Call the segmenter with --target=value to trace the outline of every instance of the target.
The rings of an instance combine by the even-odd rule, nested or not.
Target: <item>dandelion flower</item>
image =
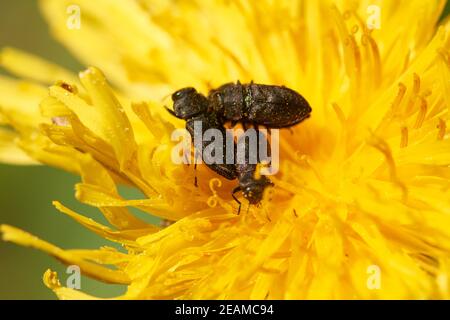
[[[101,281],[128,285],[122,299],[258,299],[449,298],[450,248],[450,22],[437,23],[446,1],[376,1],[380,10],[379,30],[367,27],[369,1],[177,1],[80,1],[81,29],[66,29],[68,0],[43,0],[40,5],[55,37],[86,65],[93,65],[77,77],[67,70],[15,49],[3,48],[0,58],[1,66],[22,80],[0,77],[0,122],[10,127],[0,129],[0,160],[12,163],[42,163],[80,174],[82,182],[76,185],[76,199],[99,209],[109,222],[109,227],[87,218],[56,201],[54,207],[93,232],[124,247],[122,252],[105,246],[97,250],[64,250],[11,226],[1,226],[4,240],[43,250],[64,263],[79,265],[83,273]],[[310,120],[280,134],[280,172],[271,178],[275,186],[259,205],[236,216],[236,204],[229,195],[236,182],[228,182],[201,164],[197,171],[199,187],[193,187],[194,167],[171,162],[171,133],[185,124],[166,113],[164,97],[181,87],[192,86],[205,93],[211,88],[235,80],[288,86],[303,94],[314,109]],[[61,286],[55,273],[48,270],[43,281],[62,299],[94,298],[87,294]],[[129,212],[131,206],[175,223],[163,228],[146,223]],[[123,199],[116,189],[121,184],[137,188],[146,196],[141,199]],[[379,285],[371,286],[372,269],[379,273]]]

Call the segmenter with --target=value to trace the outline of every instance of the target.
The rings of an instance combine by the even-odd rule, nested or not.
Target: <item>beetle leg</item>
[[[195,176],[194,177],[194,186],[197,187],[198,187],[197,174],[197,162],[195,162],[194,165]]]
[[[240,191],[241,191],[241,187],[239,186],[234,189],[233,188],[232,195],[233,199],[237,202],[239,206],[238,211],[238,216],[240,213],[241,207],[241,203],[234,194]]]
[[[183,154],[184,158],[184,163],[188,166],[190,166],[190,162],[187,154],[185,153]]]
[[[256,132],[258,139],[258,145],[259,143],[260,133],[259,129],[259,125],[255,123],[254,122],[253,126]]]
[[[194,175],[195,173],[194,180],[194,186],[197,187],[198,187],[197,170],[197,160],[198,154],[199,153],[195,152],[194,159]]]

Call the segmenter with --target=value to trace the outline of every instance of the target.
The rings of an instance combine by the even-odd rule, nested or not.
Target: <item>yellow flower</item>
[[[0,58],[3,67],[24,80],[0,77],[0,122],[15,129],[0,128],[0,160],[25,164],[39,162],[80,174],[83,182],[76,186],[76,197],[82,202],[99,208],[112,226],[104,226],[55,202],[55,207],[95,233],[123,245],[124,252],[105,247],[97,250],[63,250],[11,226],[2,225],[3,239],[43,250],[65,263],[79,265],[83,273],[102,281],[129,285],[124,299],[188,298],[219,299],[389,298],[450,298],[450,250],[450,21],[437,26],[445,1],[387,1],[269,1],[134,1],[80,0],[81,29],[66,29],[67,9],[71,1],[47,0],[39,2],[55,36],[86,65],[97,65],[81,73],[79,79],[66,70],[14,49],[3,49]],[[166,113],[167,95],[180,87],[193,86],[206,94],[209,88],[237,80],[284,85],[301,92],[313,107],[312,119],[280,134],[280,172],[271,179],[276,186],[259,207],[252,207],[236,216],[236,205],[229,194],[237,182],[226,181],[201,164],[197,171],[199,187],[193,187],[194,166],[174,165],[169,157],[175,143],[169,138],[173,130],[185,124]],[[61,286],[55,273],[47,271],[43,281],[62,299],[93,297]],[[176,223],[162,229],[139,220],[127,210],[132,206]],[[133,186],[145,193],[145,199],[124,200],[117,191],[118,184]],[[372,2],[380,9],[380,29],[370,30],[366,23]],[[116,90],[111,90],[100,68]]]

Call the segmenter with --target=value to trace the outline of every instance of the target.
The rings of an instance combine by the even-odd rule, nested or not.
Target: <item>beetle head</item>
[[[264,176],[262,176],[259,180],[255,180],[250,184],[243,188],[243,192],[244,198],[246,198],[250,203],[251,204],[255,205],[259,203],[262,199],[264,194],[265,189],[270,186],[273,186],[273,184],[269,179]]]
[[[205,96],[199,93],[192,87],[188,87],[179,90],[172,94],[172,99],[174,103],[173,107],[174,111],[176,117],[183,119],[188,119],[192,117],[201,113],[206,112],[208,105],[208,101]]]

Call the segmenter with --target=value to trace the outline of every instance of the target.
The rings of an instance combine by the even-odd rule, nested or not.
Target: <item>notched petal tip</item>
[[[47,269],[43,276],[43,281],[45,285],[55,293],[58,299],[65,300],[95,300],[100,299],[93,296],[84,293],[78,290],[73,289],[62,286],[58,278],[57,272]]]
[[[47,269],[43,276],[43,281],[44,283],[49,289],[54,290],[61,288],[61,284],[58,278],[57,272],[50,270],[52,269]]]

